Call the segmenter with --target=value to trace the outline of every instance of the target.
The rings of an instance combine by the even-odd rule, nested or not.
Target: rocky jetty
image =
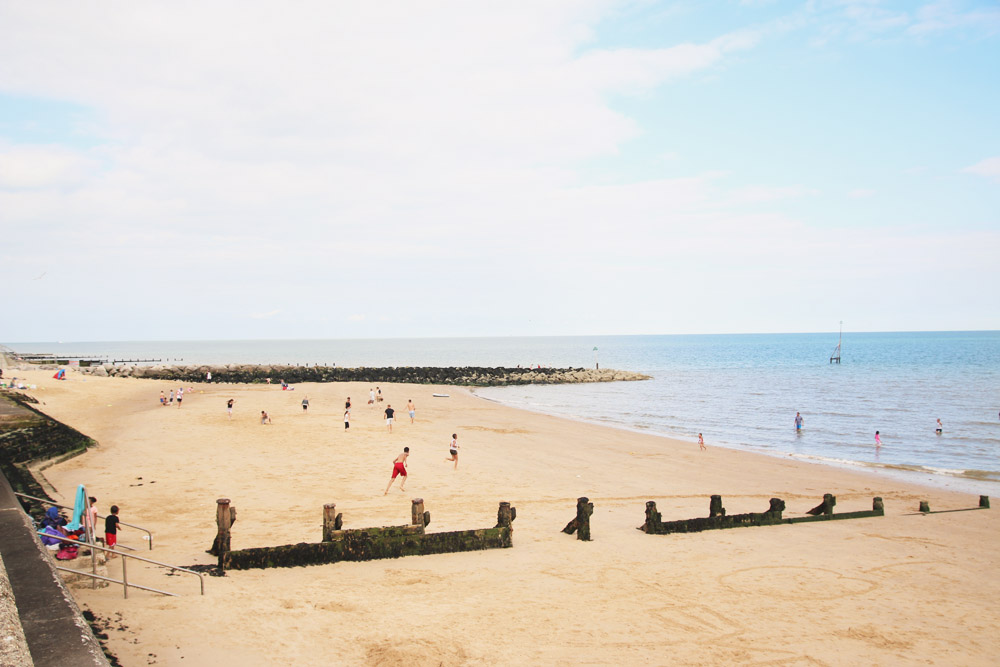
[[[305,382],[344,382],[399,383],[477,386],[491,386],[604,382],[647,380],[649,376],[634,372],[609,369],[555,368],[415,367],[352,368],[319,366],[257,365],[229,364],[225,365],[176,365],[172,366],[108,365],[80,368],[79,373],[100,376],[128,377],[187,382],[239,383],[287,382],[291,384]]]

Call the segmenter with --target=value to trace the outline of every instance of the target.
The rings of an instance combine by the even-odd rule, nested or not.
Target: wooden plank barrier
[[[378,559],[512,547],[512,523],[516,516],[516,508],[511,507],[508,501],[499,504],[497,525],[491,528],[435,533],[426,533],[425,528],[430,522],[430,513],[424,510],[424,500],[417,498],[412,501],[410,525],[376,527],[342,530],[342,515],[336,513],[334,503],[323,506],[323,541],[316,543],[305,543],[224,551],[219,554],[219,566],[226,570],[305,566],[347,561],[364,561]],[[216,544],[229,545],[228,528],[226,537],[216,537]],[[220,536],[223,527],[220,521]]]

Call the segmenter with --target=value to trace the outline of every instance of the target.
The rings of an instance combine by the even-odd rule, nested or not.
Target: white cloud
[[[80,184],[97,165],[94,161],[75,151],[59,146],[18,145],[12,146],[0,143],[0,190],[8,189],[12,190],[68,187]]]
[[[984,177],[994,181],[1000,184],[1000,156],[983,159],[977,163],[961,170],[964,173],[969,173]]]

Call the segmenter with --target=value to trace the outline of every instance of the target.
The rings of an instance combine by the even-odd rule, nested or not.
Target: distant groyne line
[[[78,369],[80,373],[98,376],[127,377],[172,381],[246,384],[251,383],[351,382],[428,384],[472,386],[496,386],[538,384],[558,384],[648,380],[649,376],[634,372],[609,369],[562,368],[448,367],[343,367],[237,364],[218,365],[118,366],[108,364]]]

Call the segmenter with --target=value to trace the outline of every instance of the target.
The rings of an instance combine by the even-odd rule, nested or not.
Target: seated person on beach
[[[269,415],[266,411],[262,410],[261,413],[261,425],[268,424],[272,423],[271,419]]]

